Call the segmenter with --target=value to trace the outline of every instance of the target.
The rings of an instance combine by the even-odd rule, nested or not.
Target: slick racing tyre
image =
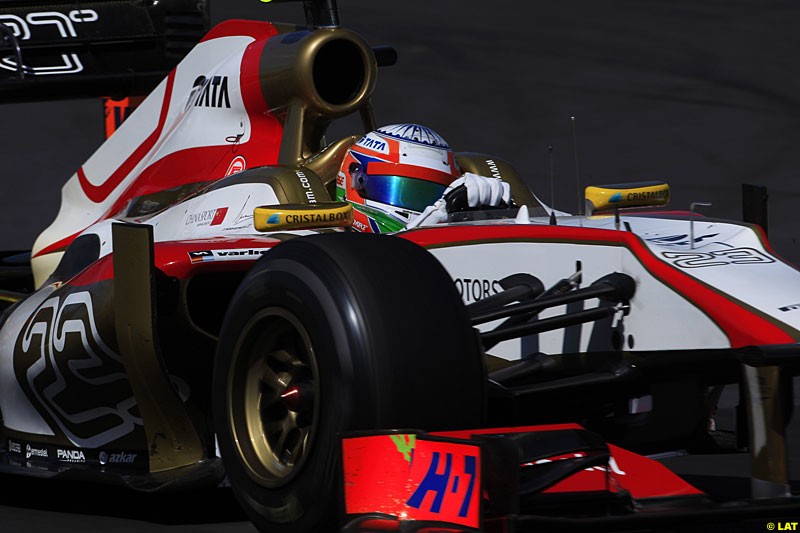
[[[402,428],[437,430],[480,427],[485,411],[485,373],[482,355],[464,307],[449,275],[427,251],[401,238],[351,233],[332,233],[292,239],[278,246],[258,261],[235,293],[222,326],[214,372],[214,417],[220,452],[235,495],[260,530],[283,532],[325,531],[338,529],[338,507],[340,500],[339,433],[355,430]]]

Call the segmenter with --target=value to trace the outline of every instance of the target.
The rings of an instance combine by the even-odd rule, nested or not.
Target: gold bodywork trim
[[[751,485],[751,496],[755,499],[783,498],[791,495],[790,490],[784,420],[781,402],[780,368],[776,366],[758,367],[742,365],[742,381],[746,400],[749,434],[749,446],[752,470]]]
[[[508,162],[500,158],[486,154],[470,152],[459,152],[455,154],[457,164],[461,170],[483,176],[499,178],[508,183],[511,191],[511,198],[515,205],[525,205],[529,207],[542,207],[514,167]]]
[[[115,328],[120,354],[142,418],[148,445],[150,472],[159,472],[192,465],[203,459],[204,453],[202,442],[184,407],[183,402],[170,380],[158,350],[157,340],[154,333],[156,323],[152,226],[116,223],[112,225],[114,278]]]
[[[348,150],[353,146],[358,139],[358,136],[352,135],[341,139],[332,143],[326,147],[319,153],[304,161],[303,166],[318,175],[326,189],[331,193],[331,186],[335,187],[336,179],[342,163]],[[332,199],[335,195],[331,194]]]
[[[0,306],[4,305],[11,305],[20,301],[28,296],[27,294],[11,291],[4,290],[0,290]]]
[[[320,28],[312,31],[300,31],[275,36],[267,40],[261,59],[260,68],[261,89],[269,110],[283,123],[284,129],[278,160],[279,165],[297,166],[320,149],[323,136],[331,120],[362,110],[362,121],[366,122],[363,109],[367,107],[377,79],[377,63],[373,51],[357,33],[341,28]],[[320,93],[320,88],[344,84],[352,85],[352,93],[338,98],[326,99],[326,95]],[[352,79],[342,80],[338,67],[344,62],[354,70]],[[345,56],[339,54],[335,59],[330,56],[329,46],[344,46]]]

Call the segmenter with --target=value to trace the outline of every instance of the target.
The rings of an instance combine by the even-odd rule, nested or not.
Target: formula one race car
[[[306,26],[235,20],[214,27],[63,187],[61,210],[28,255],[6,253],[0,271],[0,401],[3,471],[36,476],[92,479],[149,491],[214,486],[227,479],[250,518],[264,531],[294,531],[438,528],[450,531],[543,528],[644,529],[666,525],[798,514],[797,499],[790,494],[784,433],[792,401],[790,383],[800,356],[800,273],[773,253],[758,226],[643,209],[665,205],[670,189],[656,182],[589,187],[586,215],[569,216],[541,203],[507,162],[474,152],[455,154],[461,170],[504,179],[511,187],[511,200],[505,209],[464,209],[457,188],[448,199],[449,221],[387,235],[354,232],[353,206],[342,198],[341,162],[360,137],[325,140],[332,120],[359,112],[365,133],[376,129],[369,102],[379,65],[392,63],[392,50],[370,48],[359,35],[339,26],[334,1],[305,0]],[[683,480],[655,459],[671,451],[706,453],[749,450],[752,457],[751,495],[724,504]],[[740,382],[744,408],[732,442],[711,429],[719,387]]]

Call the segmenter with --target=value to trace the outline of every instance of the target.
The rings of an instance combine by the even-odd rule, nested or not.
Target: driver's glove
[[[406,228],[411,229],[416,227],[436,224],[447,221],[448,213],[461,209],[487,207],[497,207],[501,205],[510,203],[510,185],[499,178],[486,177],[470,173],[466,173],[461,177],[455,180],[445,191],[442,197],[432,205],[427,207],[420,215],[408,223]],[[466,196],[466,205],[462,206],[456,205],[463,202],[463,196]],[[448,203],[450,203],[450,211],[448,211]]]

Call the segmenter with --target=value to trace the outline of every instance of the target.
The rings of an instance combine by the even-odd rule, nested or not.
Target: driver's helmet
[[[398,231],[417,215],[440,198],[447,187],[459,175],[453,151],[442,137],[430,129],[416,124],[396,124],[382,127],[365,135],[351,147],[344,159],[337,179],[337,198],[349,202],[354,206],[354,229],[365,232],[382,233]]]

